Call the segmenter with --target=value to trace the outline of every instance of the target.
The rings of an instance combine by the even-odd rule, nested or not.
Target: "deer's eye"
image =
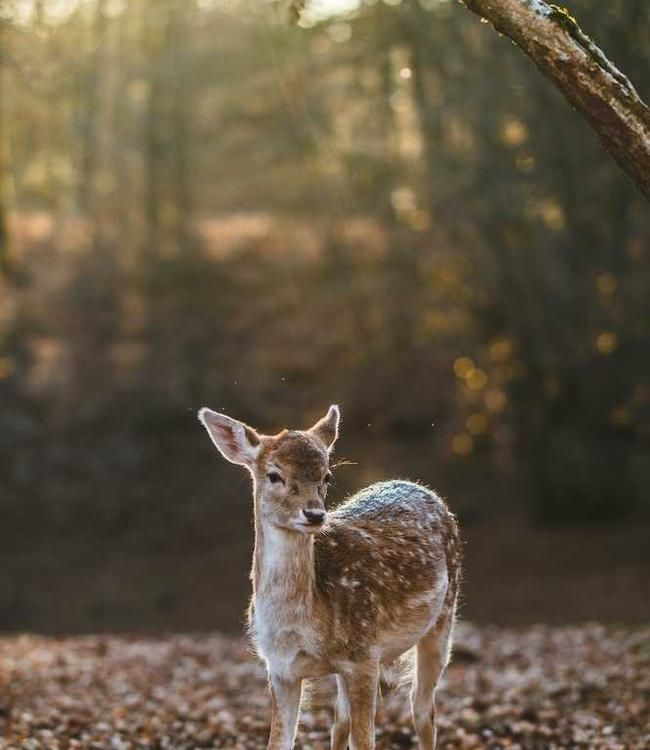
[[[333,476],[331,472],[329,472],[325,475],[324,480],[324,482],[327,486],[328,485],[332,482],[333,478]]]
[[[268,473],[267,477],[272,484],[276,484],[276,483],[280,482],[284,483],[284,481],[282,477],[281,477],[279,473],[273,471],[273,472]]]

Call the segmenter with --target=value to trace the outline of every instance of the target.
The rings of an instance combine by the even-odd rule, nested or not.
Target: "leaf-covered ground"
[[[93,748],[97,750],[227,748],[264,748],[268,729],[269,701],[262,667],[250,654],[245,641],[216,635],[135,638],[108,636],[57,639],[27,636],[0,637],[0,748]],[[520,631],[462,625],[457,628],[456,654],[438,697],[440,748],[598,748],[637,750],[650,747],[650,630],[607,630],[598,626],[551,628],[539,626]],[[415,748],[408,710],[407,688],[383,694],[378,720],[377,748]],[[332,697],[327,680],[306,694],[297,748],[327,749]]]

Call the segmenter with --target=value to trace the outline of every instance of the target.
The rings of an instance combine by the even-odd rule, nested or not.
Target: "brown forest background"
[[[288,25],[286,5],[215,0],[5,0],[0,3],[0,628],[45,630],[237,628],[248,590],[247,565],[251,542],[249,486],[241,472],[220,462],[194,417],[201,404],[223,410],[268,431],[306,425],[335,401],[343,408],[343,434],[337,455],[353,462],[337,469],[333,502],[364,483],[393,474],[421,479],[446,495],[463,522],[467,544],[465,616],[484,621],[648,621],[649,506],[647,349],[650,212],[641,194],[605,153],[587,126],[513,45],[450,0],[385,0],[329,17],[316,2],[297,28]],[[570,10],[650,100],[650,7],[646,0],[572,0]]]

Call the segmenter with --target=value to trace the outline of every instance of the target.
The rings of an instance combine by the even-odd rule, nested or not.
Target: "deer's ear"
[[[331,449],[339,434],[338,427],[339,429],[340,414],[338,405],[331,405],[326,415],[322,418],[312,427],[307,431],[311,434],[318,438],[328,449]]]
[[[199,412],[199,419],[205,427],[213,442],[222,455],[230,462],[252,468],[259,450],[260,437],[254,429],[243,423],[229,417],[206,408],[202,408]]]

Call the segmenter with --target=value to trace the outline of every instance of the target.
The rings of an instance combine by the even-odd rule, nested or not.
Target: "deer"
[[[461,569],[461,547],[457,522],[444,501],[424,485],[404,480],[381,481],[362,489],[333,510],[326,510],[325,500],[332,477],[330,461],[339,432],[340,410],[333,404],[324,416],[307,430],[285,430],[273,435],[262,434],[245,423],[203,407],[198,416],[219,452],[230,462],[245,467],[252,475],[255,537],[251,574],[252,594],[248,611],[249,629],[256,652],[266,664],[271,701],[271,717],[268,750],[290,750],[294,747],[304,680],[332,674],[336,676],[337,692],[331,736],[331,750],[370,750],[375,747],[375,714],[381,669],[413,649],[415,658],[410,699],[414,727],[421,750],[434,750],[436,743],[435,693],[450,656]]]

